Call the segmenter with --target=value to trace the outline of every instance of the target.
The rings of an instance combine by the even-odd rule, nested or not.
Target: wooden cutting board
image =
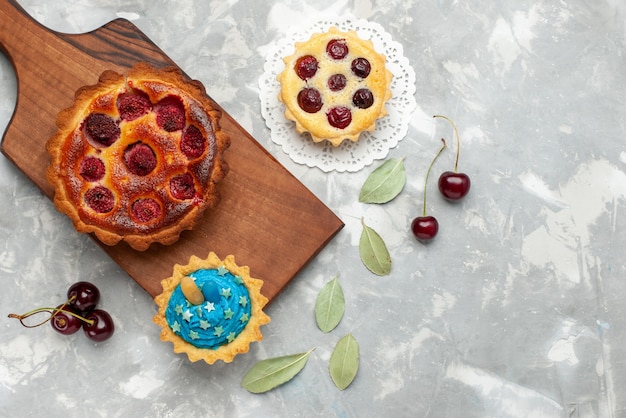
[[[178,242],[172,246],[153,245],[145,252],[133,251],[126,243],[110,247],[99,243],[110,256],[153,297],[161,292],[160,281],[169,276],[175,263],[186,263],[191,255],[204,257],[212,250],[220,257],[234,253],[236,262],[250,267],[252,276],[265,280],[262,293],[272,300],[289,282],[328,242],[343,226],[342,221],[280,164],[218,104],[213,104],[223,112],[221,126],[231,136],[231,146],[225,155],[231,171],[219,185],[222,199],[217,208],[207,211],[202,221],[195,230],[184,232]],[[100,74],[108,69],[122,73],[140,61],[159,67],[176,64],[131,22],[121,19],[115,20],[92,32],[72,35],[51,31],[35,21],[13,0],[0,0],[0,46],[13,64],[18,82],[17,103],[14,114],[5,132],[1,146],[2,153],[17,165],[49,198],[54,192],[46,180],[45,173],[49,160],[44,144],[55,131],[55,121],[58,111],[72,104],[75,91],[81,86],[95,84]],[[210,96],[211,85],[205,87]]]

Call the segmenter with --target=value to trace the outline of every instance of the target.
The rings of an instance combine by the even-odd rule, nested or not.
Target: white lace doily
[[[264,67],[264,73],[259,79],[262,114],[270,130],[273,142],[281,146],[283,150],[294,162],[312,167],[317,167],[324,171],[357,172],[375,160],[385,158],[391,148],[394,148],[407,133],[410,117],[416,106],[415,95],[415,73],[403,53],[402,45],[392,40],[390,35],[379,24],[349,17],[320,21],[306,30],[297,32],[279,41],[270,48]],[[280,85],[276,78],[284,68],[283,57],[293,54],[295,42],[306,41],[314,33],[327,31],[333,25],[342,31],[355,30],[360,38],[372,40],[376,50],[387,57],[386,65],[393,75],[391,85],[392,97],[386,104],[387,115],[376,121],[376,130],[362,133],[357,142],[345,141],[336,148],[326,141],[315,143],[308,134],[298,134],[294,123],[284,117],[284,106],[278,99]]]

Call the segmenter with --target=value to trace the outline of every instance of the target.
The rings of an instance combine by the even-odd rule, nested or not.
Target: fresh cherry
[[[86,336],[93,341],[100,342],[107,340],[114,334],[114,324],[111,316],[105,311],[101,309],[94,309],[85,316],[86,321],[90,321],[83,324],[83,329]]]
[[[446,171],[439,176],[438,185],[441,194],[447,199],[451,201],[458,201],[468,194],[471,184],[470,178],[467,174],[458,172],[458,165],[460,150],[460,140],[458,131],[452,120],[445,116],[439,115],[435,115],[434,118],[442,118],[450,123],[454,131],[457,143],[457,148],[454,171]]]
[[[74,307],[78,312],[87,312],[93,310],[100,300],[100,291],[94,284],[84,281],[80,281],[75,283],[69,287],[67,294],[70,306]]]
[[[411,228],[412,232],[417,239],[421,241],[428,241],[432,239],[436,236],[438,232],[439,226],[438,222],[436,218],[432,216],[421,216],[416,218],[412,221]]]
[[[442,146],[431,162],[426,175],[424,186],[423,208],[422,215],[414,219],[411,224],[411,230],[414,236],[419,240],[423,242],[427,242],[433,239],[437,234],[439,229],[438,222],[435,217],[427,215],[426,206],[426,193],[429,175],[436,160],[446,147],[446,141],[442,137]]]
[[[70,306],[60,305],[53,311],[50,323],[54,330],[64,335],[70,335],[75,333],[81,328],[83,323],[80,317],[80,313]]]
[[[75,333],[82,327],[87,337],[95,341],[100,342],[110,338],[114,331],[114,324],[110,315],[104,310],[95,308],[100,297],[100,293],[96,286],[88,282],[77,282],[68,288],[68,300],[55,308],[43,307],[35,309],[20,315],[11,313],[8,316],[19,320],[24,327],[31,328],[40,326],[50,321],[53,329],[61,334],[68,335]],[[39,322],[28,319],[42,313],[48,313],[49,317]]]
[[[455,201],[462,199],[469,191],[471,183],[469,176],[467,174],[449,171],[445,171],[439,178],[438,183],[438,187],[442,195],[448,200]]]

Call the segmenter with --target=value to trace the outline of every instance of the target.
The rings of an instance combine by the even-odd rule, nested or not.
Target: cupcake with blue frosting
[[[174,265],[173,276],[162,281],[163,292],[154,299],[159,310],[152,320],[161,327],[161,340],[173,342],[175,353],[186,353],[191,362],[202,360],[210,364],[218,360],[230,363],[237,354],[248,352],[251,342],[262,340],[261,325],[269,323],[270,319],[262,310],[269,300],[260,293],[263,281],[251,277],[247,266],[238,266],[231,254],[221,261],[212,251],[206,260],[193,256],[187,265]]]

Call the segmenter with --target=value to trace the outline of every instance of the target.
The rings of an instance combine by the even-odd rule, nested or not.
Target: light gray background
[[[5,157],[0,157],[0,416],[202,417],[209,416],[330,416],[353,417],[398,416],[458,417],[626,417],[626,378],[625,237],[626,181],[624,45],[626,10],[623,0],[519,1],[452,0],[318,1],[185,1],[59,0],[52,2],[21,0],[23,7],[43,24],[55,30],[76,33],[92,30],[118,16],[130,19],[190,75],[204,83],[210,95],[346,223],[346,227],[267,309],[273,321],[264,328],[265,340],[230,364],[192,364],[158,339],[159,330],[150,320],[156,309],[150,297],[87,237],[76,233],[71,224]],[[260,111],[258,83],[269,45],[313,19],[348,13],[381,24],[403,47],[417,75],[416,114],[407,136],[389,156],[404,157],[409,177],[402,195],[383,207],[357,202],[359,187],[377,163],[355,174],[326,173],[297,165],[272,143]],[[5,315],[60,303],[69,284],[86,279],[101,287],[103,307],[113,315],[118,330],[110,341],[95,345],[81,335],[64,337],[45,327],[28,331]],[[433,125],[430,114],[445,113],[457,122],[463,143],[460,168],[472,176],[472,191],[460,205],[450,205],[438,196],[434,181],[439,171],[453,167],[453,151],[438,160],[429,188],[429,212],[438,218],[442,229],[434,242],[426,246],[413,240],[408,225],[420,212],[425,172],[442,135],[451,136],[446,123]],[[259,359],[304,351],[317,347],[304,370],[292,382],[264,395],[252,395],[239,386],[244,374]],[[336,341],[350,331],[361,344],[361,364],[357,378],[346,391],[338,391],[328,375],[327,364]],[[323,285],[338,274],[346,295],[346,314],[338,328],[328,335],[316,329],[313,312],[315,297]],[[385,238],[393,257],[393,271],[389,277],[375,277],[364,268],[358,254],[361,216]],[[15,105],[16,79],[8,60],[0,55],[0,128],[6,127]]]

